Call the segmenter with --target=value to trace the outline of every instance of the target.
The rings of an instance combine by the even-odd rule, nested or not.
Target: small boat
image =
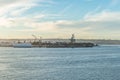
[[[32,46],[32,44],[30,43],[14,43],[13,46],[15,48],[31,48]]]

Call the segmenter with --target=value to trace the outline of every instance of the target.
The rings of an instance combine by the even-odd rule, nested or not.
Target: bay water
[[[114,46],[102,46],[90,48],[0,48],[0,80],[120,80],[120,46]]]

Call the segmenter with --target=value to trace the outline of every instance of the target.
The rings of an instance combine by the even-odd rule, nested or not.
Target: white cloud
[[[63,9],[63,10],[59,12],[59,15],[63,15],[64,14],[70,9],[72,9],[70,8],[74,5],[70,4],[68,5],[64,8]]]
[[[45,3],[50,3],[51,5],[52,1],[50,0],[0,0],[0,7],[1,5],[0,10],[0,16],[10,16],[15,17],[13,16],[18,16],[24,12],[30,9],[31,8],[36,7],[34,6],[39,6],[43,5],[39,3],[47,2]]]
[[[7,3],[7,1],[3,3],[4,5],[5,6],[1,6],[0,9],[0,16],[6,16],[10,15],[14,16],[15,14],[15,17],[18,13],[18,15],[22,13],[33,6],[38,5],[34,3],[33,3],[28,0],[29,1],[25,1],[21,0],[22,1],[18,0],[14,0],[9,3]],[[1,4],[2,4],[2,3],[1,2]]]
[[[120,12],[109,12],[103,11],[103,12],[96,14],[90,14],[85,16],[84,19],[88,21],[120,21],[120,17],[118,16],[120,16]]]
[[[48,17],[52,16],[53,17],[57,16],[58,17],[60,16],[61,18],[61,15],[53,14],[38,14],[34,16],[25,16],[19,17],[21,14],[33,7],[38,5],[36,4],[38,3],[35,2],[39,0],[14,0],[6,1],[0,0],[0,5],[5,5],[1,7],[0,8],[0,27],[10,28],[11,27],[13,31],[31,32],[35,33],[39,32],[55,33],[54,35],[60,34],[64,36],[65,33],[74,33],[81,34],[77,37],[84,35],[83,37],[90,36],[95,36],[99,34],[102,34],[103,36],[103,33],[110,36],[111,34],[116,32],[119,33],[120,19],[120,12],[109,12],[105,11],[98,13],[97,12],[100,8],[101,7],[96,8],[93,12],[91,12],[84,17],[84,19],[77,21],[64,20],[48,21],[40,22],[43,18],[47,16]],[[71,6],[71,5],[67,7],[61,12],[61,14],[66,12]],[[46,0],[47,1],[50,3],[54,3],[50,1],[52,0]],[[20,27],[22,28],[17,29],[15,28]],[[44,0],[40,0],[40,1],[44,1]],[[107,31],[108,33],[105,32]]]
[[[99,13],[95,14],[91,14],[84,17],[83,22],[84,20],[84,25],[86,26],[90,26],[92,28],[91,31],[91,32],[95,33],[92,35],[96,36],[94,35],[99,36],[104,36],[114,38],[119,39],[120,34],[119,30],[120,30],[120,19],[119,15],[120,17],[120,12],[111,12],[106,11]],[[119,34],[114,34],[112,33],[116,33],[117,31]],[[114,37],[117,35],[119,37]]]
[[[17,27],[21,25],[21,23],[23,27],[29,26],[27,25],[28,23],[30,27],[32,24],[33,28],[34,26],[38,26],[41,25],[37,22],[34,21],[36,21],[46,16],[44,15],[46,14],[40,14],[29,16],[30,15],[26,16],[22,15],[22,13],[23,13],[31,8],[35,6],[38,6],[38,2],[39,4],[40,7],[40,3],[39,2],[46,2],[51,4],[54,3],[50,0],[0,0],[0,5],[2,5],[0,8],[0,20],[1,24],[0,22],[0,27]],[[43,28],[44,30],[46,29],[44,28]]]
[[[90,14],[84,17],[84,19],[79,21],[60,20],[54,21],[48,21],[40,22],[39,23],[38,18],[41,19],[45,16],[44,15],[36,16],[32,18],[25,17],[17,18],[1,18],[0,21],[3,23],[0,23],[0,26],[7,27],[5,28],[13,27],[13,32],[14,30],[16,31],[23,32],[38,33],[42,32],[47,33],[56,33],[53,35],[55,35],[59,34],[64,35],[63,37],[64,37],[66,36],[64,34],[69,33],[67,34],[71,33],[71,34],[73,33],[80,34],[80,35],[76,37],[86,38],[84,37],[88,38],[88,36],[94,36],[91,38],[98,36],[104,36],[105,33],[106,36],[110,36],[112,35],[111,34],[116,32],[120,33],[119,31],[120,29],[119,24],[120,26],[120,17],[119,19],[120,13],[118,12],[100,12],[102,13],[93,14],[95,15]],[[18,30],[17,31],[15,27],[21,27],[19,26],[24,27],[24,29],[22,28]],[[113,35],[111,36],[113,37],[115,36]]]

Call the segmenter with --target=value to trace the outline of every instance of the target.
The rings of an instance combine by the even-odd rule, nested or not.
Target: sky
[[[19,39],[24,38],[28,39],[29,38],[33,38],[32,36],[33,34],[37,36],[37,37],[50,38],[68,38],[72,35],[70,34],[75,34],[75,37],[79,39],[119,39],[120,41],[120,0],[0,0],[0,39]]]

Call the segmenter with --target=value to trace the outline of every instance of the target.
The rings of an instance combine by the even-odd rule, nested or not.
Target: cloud
[[[120,12],[113,12],[107,11],[103,11],[103,12],[95,14],[91,14],[84,17],[83,22],[84,20],[84,26],[86,23],[86,26],[90,26],[92,28],[91,31],[91,32],[95,33],[92,35],[97,36],[104,36],[112,38],[114,38],[118,39],[119,38],[120,34],[119,29],[120,31],[120,19],[119,15],[120,17]],[[116,33],[117,31],[117,34],[112,34],[115,33]],[[118,37],[114,37],[117,35]]]
[[[4,5],[0,7],[0,16],[8,16],[6,17],[13,15],[11,16],[16,16],[21,14],[30,8],[36,5],[38,4],[33,3],[28,0],[29,1],[25,1],[21,0],[22,1],[18,0],[11,0],[11,2],[7,0],[8,1],[4,1],[2,2],[2,0],[1,1],[2,3],[0,3]]]
[[[73,20],[73,21],[68,20],[64,20],[48,21],[43,21],[45,22],[38,21],[41,19],[42,21],[42,19],[45,15],[34,16],[30,18],[26,17],[14,18],[4,18],[0,19],[1,22],[2,20],[2,23],[0,23],[0,26],[4,27],[9,28],[11,27],[13,31],[17,31],[21,33],[21,32],[25,33],[23,32],[34,33],[55,33],[53,34],[52,35],[56,36],[60,34],[64,36],[61,37],[63,37],[67,36],[63,34],[70,34],[74,33],[79,34],[77,37],[77,38],[81,37],[79,38],[89,38],[90,36],[94,36],[91,38],[98,38],[98,36],[102,36],[103,37],[105,36],[110,37],[110,36],[114,37],[116,36],[111,34],[118,32],[117,33],[117,35],[120,36],[118,33],[120,33],[119,31],[120,29],[119,24],[120,26],[120,20],[119,15],[120,17],[120,12],[109,12],[105,11],[103,12],[94,14],[93,16],[93,14],[89,14],[88,16],[88,14],[81,20],[76,20],[78,21]],[[15,28],[20,27],[22,28],[17,29]]]
[[[84,19],[88,21],[120,21],[120,17],[118,16],[120,16],[120,12],[110,12],[106,11],[108,12],[104,11],[103,12],[96,14],[90,14],[85,16]]]
[[[53,3],[52,0],[0,0],[0,5],[2,5],[0,8],[0,18],[1,24],[0,22],[0,27],[9,27],[9,28],[21,26],[25,27],[29,25],[27,25],[28,22],[28,24],[30,23],[32,24],[28,26],[30,26],[33,25],[33,26],[37,26],[39,25],[37,21],[46,16],[45,14],[40,14],[40,13],[36,15],[32,15],[34,14],[30,15],[28,14],[27,16],[23,15],[23,13],[34,7],[38,6],[39,4],[39,6],[43,3],[45,2],[48,3],[52,4]]]
[[[64,12],[66,12],[70,9],[72,9],[70,8],[74,5],[70,4],[66,6],[59,14],[62,15],[66,13]]]
[[[4,1],[6,0],[0,0],[0,5],[2,5],[4,6],[0,7],[0,27],[4,28],[9,30],[9,29],[14,32],[23,33],[45,33],[49,35],[51,32],[52,34],[52,36],[62,35],[62,37],[63,37],[67,36],[63,34],[70,34],[74,33],[78,34],[77,38],[88,38],[89,36],[93,36],[95,39],[95,37],[100,35],[105,36],[103,35],[110,36],[113,34],[117,34],[119,37],[120,31],[119,33],[120,27],[120,12],[116,12],[104,11],[98,13],[98,12],[101,7],[97,7],[94,11],[90,12],[84,16],[84,18],[80,20],[63,20],[65,19],[51,21],[45,20],[42,18],[57,17],[62,17],[62,15],[58,14],[41,13],[37,12],[36,12],[34,16],[34,14],[30,15],[28,14],[27,16],[23,15],[23,13],[36,6],[38,6],[38,2],[36,1],[41,1],[41,5],[43,1],[44,2],[47,2],[51,4],[53,4],[52,0],[10,0]],[[60,13],[63,14],[73,5],[69,5]],[[112,35],[114,37],[116,35]]]
[[[23,12],[25,12],[30,9],[37,6],[45,6],[41,4],[45,2],[51,4],[52,4],[52,1],[50,0],[0,0],[0,6],[1,4],[0,11],[0,16],[4,16],[9,17],[7,16],[11,17],[10,16],[14,17],[15,15],[15,17],[21,15],[22,15]]]
[[[82,20],[76,21],[64,21],[66,20],[58,21],[57,20],[56,25],[60,31],[65,31],[69,33],[75,33],[79,34],[84,35],[84,39],[86,35],[87,36],[93,36],[93,38],[97,37],[95,38],[104,37],[102,38],[107,37],[112,38],[112,37],[117,39],[120,37],[115,37],[117,36],[115,35],[120,36],[120,31],[119,33],[120,27],[120,12],[113,12],[103,11],[103,12],[91,14],[88,15],[88,13]],[[114,33],[116,34],[113,34]]]

